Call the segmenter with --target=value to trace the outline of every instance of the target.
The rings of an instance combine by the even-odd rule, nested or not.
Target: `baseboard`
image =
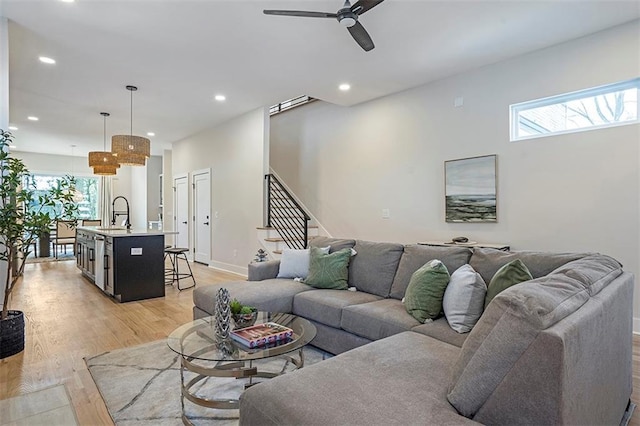
[[[229,272],[237,274],[242,275],[247,278],[248,274],[248,267],[242,267],[235,265],[222,262],[210,261],[209,266],[211,268],[219,270],[226,272]]]

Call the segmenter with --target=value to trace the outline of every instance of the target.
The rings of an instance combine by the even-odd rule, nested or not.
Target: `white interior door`
[[[175,247],[190,248],[189,241],[189,235],[188,220],[189,214],[188,210],[189,206],[188,199],[188,175],[174,176],[174,187],[175,191],[174,204],[174,229],[178,233],[174,237]]]
[[[210,217],[211,193],[210,170],[193,171],[193,189],[194,233],[194,260],[208,265],[211,258],[211,222]]]

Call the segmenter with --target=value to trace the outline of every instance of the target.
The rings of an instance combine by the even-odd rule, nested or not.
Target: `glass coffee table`
[[[192,423],[185,413],[184,399],[201,406],[219,409],[238,409],[239,403],[238,399],[216,399],[198,395],[198,384],[210,377],[249,378],[245,388],[254,385],[253,377],[272,378],[281,374],[258,370],[253,361],[282,355],[297,368],[304,367],[304,356],[303,349],[316,335],[316,327],[307,320],[290,314],[259,312],[256,324],[272,322],[291,328],[294,336],[287,340],[271,343],[255,348],[251,348],[229,338],[221,339],[216,336],[214,327],[215,317],[207,317],[193,321],[183,325],[172,332],[167,339],[168,347],[181,356],[181,397],[182,419],[184,424],[191,425]],[[185,377],[186,372],[196,373],[194,377]]]

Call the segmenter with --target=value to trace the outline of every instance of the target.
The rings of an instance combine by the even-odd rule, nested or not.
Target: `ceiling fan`
[[[375,47],[371,38],[363,26],[358,21],[359,16],[381,3],[383,0],[358,0],[352,6],[349,0],[345,0],[344,6],[335,13],[331,13],[307,11],[283,10],[263,10],[264,14],[271,15],[319,18],[336,18],[342,25],[346,27],[357,43],[366,51],[370,51]]]

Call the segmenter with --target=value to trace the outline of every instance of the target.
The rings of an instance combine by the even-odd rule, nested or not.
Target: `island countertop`
[[[167,235],[175,234],[178,232],[172,231],[166,231],[154,229],[138,228],[133,228],[128,231],[125,227],[115,226],[111,227],[91,226],[78,226],[77,229],[102,235],[109,237],[129,237],[144,236]]]

